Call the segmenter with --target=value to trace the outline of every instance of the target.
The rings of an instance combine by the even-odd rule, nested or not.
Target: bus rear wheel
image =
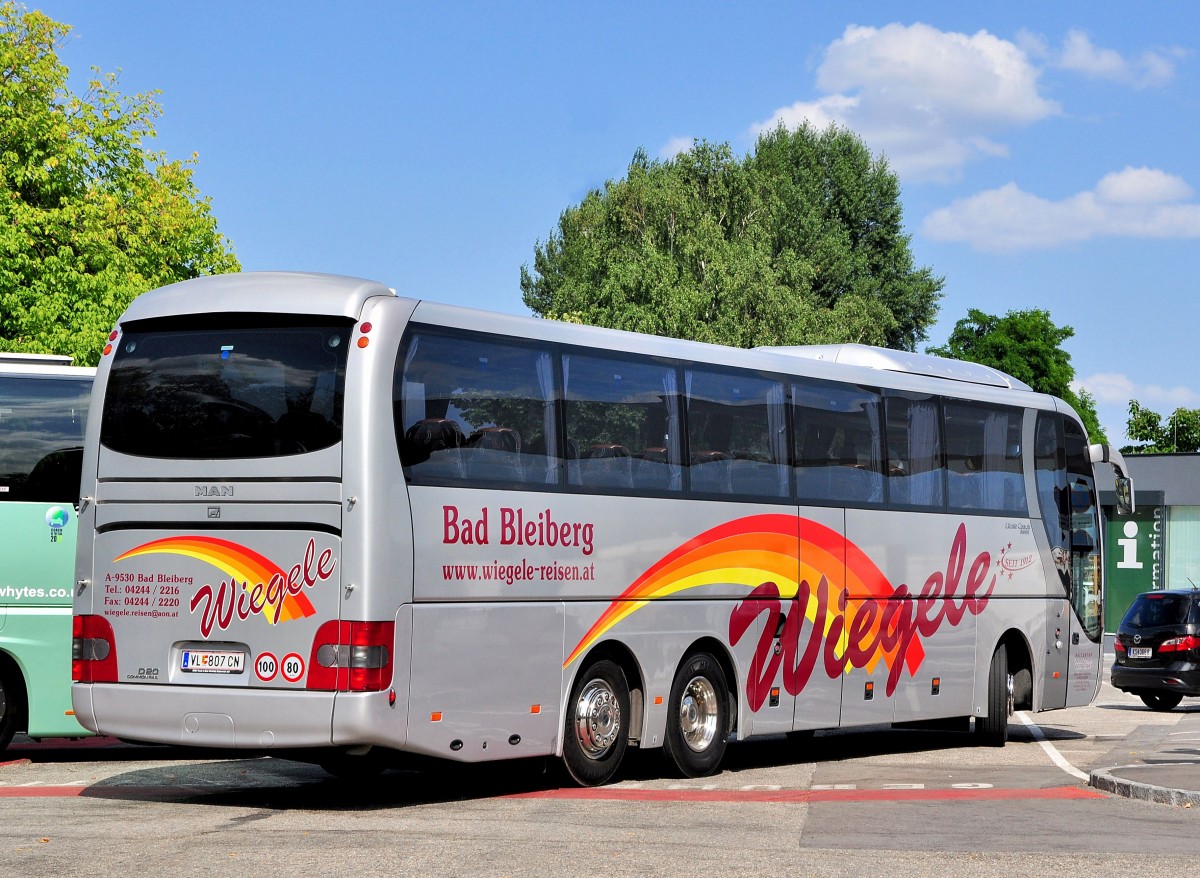
[[[581,786],[600,785],[612,778],[620,766],[628,745],[628,725],[630,713],[630,695],[627,681],[621,667],[605,658],[588,665],[578,676],[568,704],[563,743],[563,762],[570,777]]]
[[[702,777],[714,773],[718,768],[725,752],[730,724],[726,678],[718,662],[708,653],[699,653],[689,657],[680,668],[673,683],[668,710],[664,747],[667,755],[677,769],[686,777]]]

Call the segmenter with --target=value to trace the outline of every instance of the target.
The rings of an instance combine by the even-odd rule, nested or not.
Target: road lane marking
[[[1030,731],[1054,764],[1070,775],[1084,781],[1090,781],[1090,776],[1071,765],[1047,739],[1038,725],[1030,720],[1024,711],[1019,711],[1016,715],[1020,720]]]

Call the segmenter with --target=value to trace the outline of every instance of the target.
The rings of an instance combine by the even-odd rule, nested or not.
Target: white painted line
[[[1030,720],[1024,711],[1020,711],[1015,714],[1024,725],[1028,728],[1055,765],[1070,775],[1084,781],[1088,781],[1090,776],[1071,765],[1046,738],[1039,726]]]

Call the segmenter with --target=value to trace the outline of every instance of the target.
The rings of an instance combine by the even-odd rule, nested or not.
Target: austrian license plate
[[[1153,649],[1150,647],[1131,647],[1128,649],[1129,657],[1135,659],[1147,659],[1152,657],[1153,653]]]
[[[242,673],[245,667],[245,653],[235,651],[192,650],[186,649],[181,652],[181,671],[188,672],[228,674],[235,674]]]

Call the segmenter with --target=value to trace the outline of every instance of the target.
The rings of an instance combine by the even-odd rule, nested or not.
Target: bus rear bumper
[[[380,729],[370,730],[371,722],[339,724],[338,740],[334,741],[333,722],[335,693],[322,691],[245,689],[133,684],[76,684],[71,688],[76,716],[86,729],[132,741],[193,747],[247,749],[305,748],[377,743]],[[365,721],[373,711],[352,711]],[[387,699],[386,693],[371,693],[372,700]]]

